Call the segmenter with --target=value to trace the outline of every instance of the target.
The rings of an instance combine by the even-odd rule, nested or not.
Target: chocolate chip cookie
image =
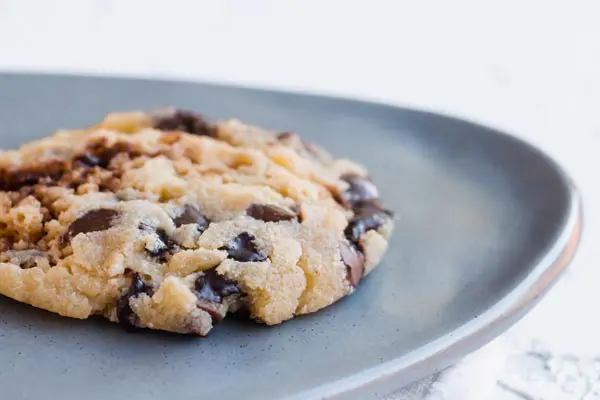
[[[243,311],[262,324],[277,324],[298,315],[316,311],[353,292],[359,281],[381,261],[393,227],[392,214],[380,204],[378,191],[362,167],[348,160],[332,158],[326,151],[290,132],[275,133],[234,120],[214,123],[191,111],[168,109],[151,112],[110,113],[101,123],[81,130],[60,131],[47,138],[24,145],[20,149],[0,152],[0,294],[65,316],[82,319],[99,314],[129,329],[144,328],[205,335],[228,314]]]

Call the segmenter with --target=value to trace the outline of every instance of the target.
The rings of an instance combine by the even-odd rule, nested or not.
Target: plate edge
[[[548,292],[558,280],[575,255],[580,242],[583,229],[583,207],[581,197],[575,186],[568,180],[570,199],[568,215],[554,243],[528,275],[515,288],[482,314],[444,336],[433,341],[397,359],[313,389],[308,390],[286,398],[288,400],[313,399],[334,400],[374,397],[384,399],[394,391],[425,377],[430,373],[442,370],[450,366],[462,356],[477,350],[507,330],[527,314]],[[559,167],[556,172],[565,177]],[[394,388],[389,390],[380,390],[384,387]],[[409,369],[418,370],[417,372],[406,371]],[[439,366],[432,369],[431,364]]]

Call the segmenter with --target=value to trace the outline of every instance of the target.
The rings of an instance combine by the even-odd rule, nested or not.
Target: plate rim
[[[466,123],[521,146],[525,146],[537,157],[544,160],[553,173],[560,179],[562,188],[568,195],[568,209],[560,227],[556,232],[554,241],[526,276],[511,290],[485,311],[441,337],[392,360],[379,365],[299,393],[284,398],[292,400],[309,398],[332,399],[354,398],[358,395],[379,392],[378,387],[386,386],[396,389],[423,377],[428,373],[448,367],[461,356],[476,350],[506,331],[528,313],[547,293],[559,279],[573,258],[578,248],[584,228],[583,204],[580,192],[573,181],[558,162],[537,146],[504,130],[463,116],[425,107],[391,103],[365,97],[351,98],[342,95],[310,91],[226,82],[197,80],[164,76],[137,76],[124,73],[106,74],[89,71],[62,71],[27,69],[22,70],[0,69],[0,77],[25,77],[30,76],[38,78],[51,77],[58,78],[99,79],[186,84],[233,90],[240,90],[278,95],[288,95],[385,108],[396,111],[406,111],[427,117],[442,118],[455,123]]]
[[[552,246],[524,279],[513,289],[492,306],[469,321],[440,337],[402,356],[374,367],[286,398],[292,400],[309,398],[334,399],[356,398],[355,396],[370,390],[374,393],[377,387],[388,386],[397,389],[423,378],[429,373],[440,371],[450,366],[461,357],[477,350],[506,331],[526,315],[548,292],[561,277],[573,258],[580,243],[583,230],[583,208],[580,194],[574,185],[570,183],[569,188],[570,193],[569,212],[558,236]],[[420,373],[406,373],[411,370],[418,369],[426,371],[424,375]]]

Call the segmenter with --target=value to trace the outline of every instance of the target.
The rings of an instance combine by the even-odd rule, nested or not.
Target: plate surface
[[[179,399],[380,398],[401,386],[444,367],[504,331],[530,308],[559,275],[574,253],[581,229],[580,202],[569,180],[551,160],[527,144],[483,126],[435,114],[349,100],[190,83],[124,79],[38,75],[0,74],[0,146],[5,149],[47,134],[59,127],[74,128],[93,124],[108,111],[122,109],[149,109],[169,105],[198,110],[213,118],[234,117],[277,130],[294,130],[330,149],[335,155],[354,158],[369,168],[387,206],[401,216],[384,263],[364,281],[355,294],[318,313],[269,328],[245,322],[229,321],[214,329],[207,339],[149,332],[130,335],[117,326],[96,318],[88,321],[70,320],[0,297],[0,386],[3,398],[15,400],[48,398],[100,400],[109,398],[150,399]]]

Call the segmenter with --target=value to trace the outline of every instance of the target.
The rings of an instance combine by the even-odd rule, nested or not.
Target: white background
[[[600,1],[507,0],[503,1],[468,0],[438,1],[326,1],[224,0],[220,1],[66,0],[0,0],[0,69],[32,69],[175,77],[232,82],[340,94],[444,111],[505,129],[538,145],[562,163],[583,191],[585,211],[585,228],[582,246],[568,274],[532,314],[510,331],[508,337],[515,346],[537,341],[556,352],[586,357],[600,356],[600,162],[593,160],[600,149]]]

